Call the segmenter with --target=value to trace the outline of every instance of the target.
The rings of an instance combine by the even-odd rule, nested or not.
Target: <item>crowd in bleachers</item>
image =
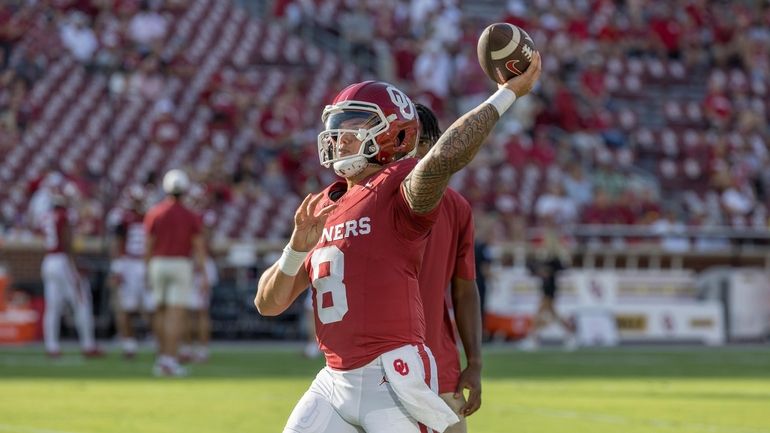
[[[452,184],[470,200],[481,223],[488,221],[501,236],[510,236],[521,216],[529,224],[627,224],[666,227],[683,224],[767,228],[770,199],[770,92],[770,2],[607,0],[510,0],[497,15],[483,16],[483,2],[444,0],[353,1],[275,0],[264,17],[251,17],[229,1],[131,0],[11,0],[0,6],[0,183],[0,225],[7,236],[26,236],[34,227],[35,206],[45,206],[45,188],[68,184],[81,207],[83,233],[101,234],[105,216],[131,184],[145,184],[152,189],[157,175],[172,167],[185,167],[210,196],[219,215],[213,235],[220,238],[284,238],[299,196],[331,180],[332,173],[319,166],[315,143],[321,109],[344,84],[369,77],[395,82],[416,100],[428,104],[440,115],[443,127],[485,98],[494,87],[477,64],[475,46],[479,32],[491,22],[504,20],[526,29],[544,56],[544,75],[536,94],[518,101],[471,166],[454,176]],[[339,49],[335,53],[314,44],[320,35]]]

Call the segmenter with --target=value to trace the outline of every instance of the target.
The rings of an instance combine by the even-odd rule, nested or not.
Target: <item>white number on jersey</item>
[[[142,223],[133,223],[128,225],[126,239],[125,252],[130,255],[137,256],[143,256],[145,253],[145,231]]]
[[[316,291],[316,309],[319,321],[324,324],[338,322],[343,319],[348,310],[346,287],[343,281],[344,273],[344,253],[336,246],[328,246],[314,250],[311,260],[311,264],[313,272],[312,279],[312,284]]]

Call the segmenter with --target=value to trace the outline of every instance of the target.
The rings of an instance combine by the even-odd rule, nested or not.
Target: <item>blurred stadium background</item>
[[[444,128],[494,89],[476,62],[476,38],[490,22],[506,21],[526,28],[544,57],[544,72],[537,90],[510,109],[474,162],[451,182],[474,206],[479,251],[486,251],[486,329],[494,344],[483,409],[470,424],[474,431],[508,432],[512,420],[525,419],[519,431],[563,431],[565,422],[575,431],[770,432],[758,401],[770,399],[766,342],[770,329],[770,129],[770,1],[648,0],[381,0],[2,0],[0,10],[0,340],[15,346],[0,346],[0,431],[174,431],[206,425],[205,431],[277,431],[319,364],[294,358],[285,349],[248,351],[223,345],[210,365],[198,367],[195,396],[243,378],[279,397],[257,412],[276,416],[262,428],[243,414],[209,429],[214,421],[171,428],[153,411],[154,424],[39,423],[22,407],[46,397],[46,378],[68,378],[70,392],[92,375],[91,386],[145,384],[162,393],[168,390],[143,378],[147,370],[113,360],[47,362],[39,349],[13,348],[40,339],[39,315],[43,307],[40,263],[45,252],[37,221],[55,193],[64,193],[77,205],[77,262],[92,282],[97,338],[107,342],[115,335],[111,294],[105,284],[112,221],[134,185],[141,185],[153,201],[162,196],[158,179],[167,169],[181,167],[193,175],[196,205],[206,212],[221,280],[214,290],[211,311],[215,340],[301,340],[301,302],[280,318],[261,318],[252,305],[256,278],[285,243],[299,197],[329,182],[334,174],[318,165],[316,143],[321,108],[347,83],[374,78],[392,82],[439,113]],[[525,336],[538,301],[538,281],[527,268],[546,237],[556,233],[573,264],[561,277],[560,309],[577,321],[583,346],[621,346],[617,349],[587,349],[574,353],[505,353],[505,343]],[[644,404],[612,408],[612,394],[676,399],[676,405]],[[218,405],[225,420],[239,407],[248,413],[254,407]],[[176,407],[179,416],[198,411],[193,403]],[[97,408],[110,386],[87,399]],[[548,328],[545,339],[560,340],[560,330]],[[646,351],[649,343],[665,345],[662,353]],[[65,319],[64,337],[74,336],[70,319]],[[698,411],[676,411],[683,401]],[[587,410],[592,403],[608,408],[605,412]],[[530,363],[552,367],[532,370]]]

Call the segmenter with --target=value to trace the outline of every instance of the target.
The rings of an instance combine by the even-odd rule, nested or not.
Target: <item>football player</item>
[[[194,269],[192,298],[188,312],[189,326],[185,336],[184,343],[180,348],[180,360],[202,363],[208,361],[211,329],[210,306],[213,287],[218,284],[218,270],[213,257],[211,239],[211,232],[216,223],[217,218],[216,213],[209,205],[209,198],[203,187],[196,185],[190,192],[190,207],[198,213],[201,222],[203,242],[207,253],[205,260],[205,274],[208,281],[203,281],[201,269]]]
[[[63,194],[57,193],[52,196],[52,209],[43,215],[41,223],[47,252],[42,262],[41,272],[44,285],[45,311],[43,320],[44,342],[47,355],[51,358],[57,358],[61,356],[59,337],[61,316],[66,302],[70,305],[75,315],[75,321],[84,357],[99,357],[104,354],[95,346],[94,329],[90,286],[85,278],[81,277],[75,265],[72,247],[73,243],[73,223],[68,206],[68,198]]]
[[[474,229],[472,210],[467,200],[451,188],[447,188],[439,205],[439,216],[429,235],[419,276],[419,282],[426,322],[426,343],[433,353],[438,367],[438,384],[440,397],[460,416],[460,422],[449,427],[445,432],[462,433],[468,431],[465,418],[479,409],[481,402],[481,312],[479,294],[475,280]],[[416,104],[421,126],[421,135],[415,154],[416,158],[423,158],[441,136],[438,121],[432,111],[424,105]],[[466,357],[466,368],[461,372],[454,327],[451,314],[452,309]],[[465,389],[469,389],[469,397],[466,402],[464,394]]]
[[[152,369],[154,376],[186,376],[187,370],[179,364],[178,349],[187,326],[187,309],[192,305],[193,279],[194,265],[201,273],[201,284],[206,287],[208,280],[205,271],[205,249],[200,218],[182,203],[182,197],[187,193],[190,183],[188,176],[184,171],[173,169],[165,173],[162,184],[167,197],[148,211],[144,220],[146,238],[145,257],[147,265],[148,280],[155,298],[158,327],[159,355]]]
[[[541,71],[537,54],[528,71],[504,84],[486,101],[456,121],[423,159],[403,158],[394,162],[395,155],[412,151],[419,137],[419,122],[414,104],[402,91],[387,83],[370,81],[349,85],[325,108],[322,117],[326,129],[317,137],[320,162],[345,179],[329,186],[320,194],[307,196],[296,211],[292,236],[278,261],[261,275],[254,303],[261,314],[271,316],[283,313],[308,286],[312,285],[317,337],[328,366],[321,370],[292,413],[283,432],[290,433],[361,433],[441,431],[460,420],[438,395],[435,361],[425,343],[425,324],[417,281],[428,234],[440,211],[439,205],[451,176],[470,162],[504,111],[533,87]]]
[[[119,215],[119,220],[114,229],[113,258],[110,267],[110,283],[115,291],[116,325],[121,341],[123,356],[128,359],[134,358],[137,350],[137,343],[132,322],[139,314],[146,313],[151,322],[155,307],[154,299],[146,284],[146,268],[144,260],[145,246],[145,234],[143,222],[145,210],[145,192],[139,185],[134,185],[128,188],[129,205]]]

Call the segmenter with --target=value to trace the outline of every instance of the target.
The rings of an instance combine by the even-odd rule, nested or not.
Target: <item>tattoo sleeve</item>
[[[451,175],[466,166],[474,157],[499,118],[496,108],[489,104],[483,104],[456,120],[444,133],[424,158],[422,158],[405,180],[403,184],[406,199],[412,210],[417,213],[428,213],[438,205],[448,184]]]

